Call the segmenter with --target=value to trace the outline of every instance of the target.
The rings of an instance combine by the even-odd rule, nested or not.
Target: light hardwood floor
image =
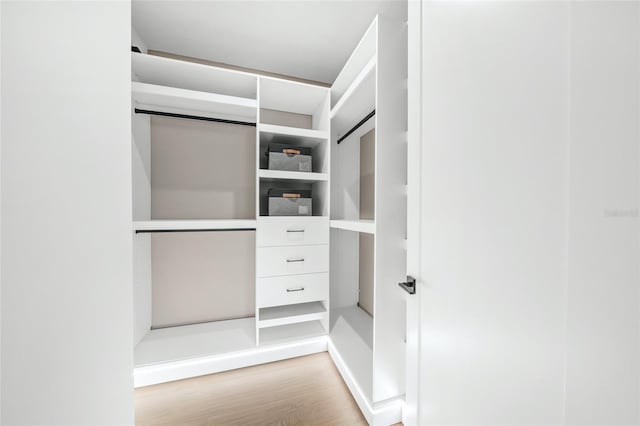
[[[327,352],[303,357],[142,388],[135,390],[136,425],[363,425],[367,424]]]

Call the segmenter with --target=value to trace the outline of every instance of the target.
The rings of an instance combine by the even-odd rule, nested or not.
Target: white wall
[[[132,341],[131,154],[130,87],[130,4],[126,2],[2,2],[2,192],[2,259],[2,423],[6,425],[55,424],[65,425],[132,424]]]
[[[640,79],[639,3],[635,2],[423,2],[422,275],[419,290],[422,316],[420,390],[420,424],[495,425],[630,425],[639,423],[640,249],[638,228]]]

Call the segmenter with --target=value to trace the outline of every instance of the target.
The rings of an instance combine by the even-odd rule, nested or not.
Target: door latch
[[[405,282],[400,282],[399,285],[402,288],[408,293],[411,294],[415,294],[416,292],[416,279],[410,276],[407,276],[407,281]]]

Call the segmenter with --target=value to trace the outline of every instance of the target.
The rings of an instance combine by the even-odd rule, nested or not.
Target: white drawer
[[[327,300],[329,296],[329,280],[328,273],[296,275],[261,278],[257,279],[257,302],[259,308],[285,305]]]
[[[329,268],[329,245],[316,245],[314,246],[265,247],[257,248],[256,270],[258,277],[263,277],[328,272]]]
[[[294,245],[329,244],[329,222],[328,218],[322,217],[270,217],[257,219],[256,239],[258,247],[287,246]]]

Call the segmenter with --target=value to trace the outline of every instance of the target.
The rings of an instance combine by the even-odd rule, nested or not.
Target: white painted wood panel
[[[399,396],[404,394],[405,330],[406,326],[404,293],[397,284],[406,279],[406,253],[404,243],[406,236],[406,184],[407,146],[406,131],[407,94],[403,83],[407,78],[406,23],[378,16],[378,30],[375,133],[375,221],[376,227],[374,257],[374,289],[373,376],[372,401],[375,403]]]
[[[314,245],[321,244],[325,245],[329,243],[329,234],[328,219],[324,217],[262,217],[258,219],[258,227],[256,237],[256,242],[258,247],[299,245]]]
[[[638,232],[640,147],[640,4],[636,2],[577,2],[571,4],[570,95],[570,130],[568,264],[567,345],[565,425],[640,425],[640,311],[639,307],[640,273],[640,236]]]
[[[568,81],[568,2],[423,2],[422,41],[423,45],[422,186],[422,278],[416,292],[422,303],[420,387],[420,424],[558,425],[563,423],[563,380],[564,368],[567,191]]]
[[[326,272],[329,270],[329,247],[325,245],[312,245],[308,246],[266,247],[257,247],[256,271],[258,277],[305,274],[313,273]]]
[[[2,216],[1,231],[2,309],[1,350],[2,366],[1,423],[6,425],[65,424],[133,424],[132,373],[133,330],[132,277],[131,101],[130,76],[131,6],[126,2],[1,2],[1,66]]]
[[[281,276],[262,278],[257,278],[256,289],[256,293],[257,306],[259,308],[317,301],[326,301],[329,297],[329,278],[328,273],[320,273],[316,274],[312,274]]]

